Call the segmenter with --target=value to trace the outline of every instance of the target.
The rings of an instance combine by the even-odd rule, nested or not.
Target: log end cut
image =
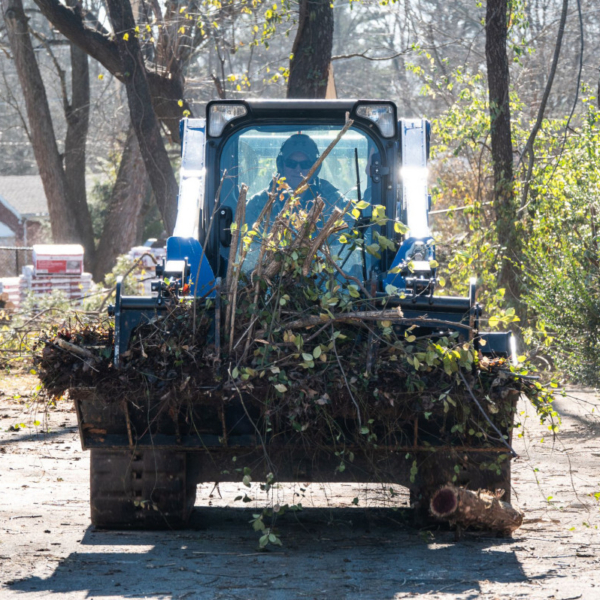
[[[508,503],[501,500],[499,496],[485,490],[473,491],[450,485],[441,488],[431,496],[430,506],[431,514],[440,519],[447,520],[451,523],[463,527],[497,532],[509,537],[523,522],[523,513]]]
[[[458,496],[455,492],[455,488],[448,486],[439,490],[434,495],[431,500],[430,506],[431,512],[436,518],[445,518],[455,512],[458,507]]]

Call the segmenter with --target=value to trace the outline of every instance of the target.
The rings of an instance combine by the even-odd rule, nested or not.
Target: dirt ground
[[[279,524],[284,546],[268,552],[257,552],[258,537],[249,524],[254,507],[234,502],[240,488],[237,484],[200,486],[190,529],[183,531],[149,532],[110,532],[93,530],[88,521],[89,456],[81,451],[75,417],[67,400],[45,413],[32,400],[36,377],[11,375],[0,381],[0,596],[1,600],[51,598],[59,600],[144,598],[193,599],[396,599],[400,598],[475,599],[600,599],[600,511],[594,493],[600,492],[600,401],[591,391],[573,390],[555,403],[563,419],[562,430],[556,442],[536,421],[531,407],[521,404],[526,433],[514,443],[520,457],[513,462],[513,502],[526,512],[525,525],[510,539],[499,539],[473,533],[456,542],[454,534],[441,528],[419,531],[411,526],[407,494],[402,492],[391,507],[378,488],[335,484],[286,487],[278,491],[282,499],[300,498],[305,510],[284,516]],[[358,508],[351,503],[358,496]]]

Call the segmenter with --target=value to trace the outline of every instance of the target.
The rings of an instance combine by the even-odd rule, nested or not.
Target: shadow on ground
[[[5,432],[1,432],[0,437],[0,445],[7,447],[12,444],[19,444],[33,441],[37,442],[52,441],[68,435],[72,435],[78,433],[78,426],[70,426],[48,432],[40,431],[36,431],[31,433],[13,432],[10,438]]]
[[[15,591],[60,594],[79,592],[78,597],[95,598],[110,597],[267,599],[302,598],[363,598],[392,599],[398,594],[442,593],[467,599],[479,597],[481,582],[516,583],[528,580],[511,546],[513,540],[469,536],[456,543],[453,532],[439,530],[419,531],[409,526],[410,510],[374,509],[306,509],[299,513],[286,515],[276,524],[285,545],[261,552],[257,551],[258,537],[249,524],[253,511],[246,509],[197,507],[188,530],[159,532],[119,532],[88,529],[77,550],[59,562],[53,574],[47,578],[30,577],[11,582],[8,588]]]

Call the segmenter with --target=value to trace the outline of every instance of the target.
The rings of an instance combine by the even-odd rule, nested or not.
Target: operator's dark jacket
[[[325,205],[322,215],[328,217],[335,205],[342,209],[345,202],[345,198],[332,184],[321,178],[315,177],[311,182],[309,189],[304,192],[300,198],[300,206],[308,209],[307,205],[319,195],[324,199]],[[246,222],[250,228],[257,220],[269,197],[269,190],[265,189],[251,197],[248,201],[246,207]],[[282,193],[278,192],[278,196],[273,205],[271,214],[274,218],[283,208],[289,192],[285,191]]]

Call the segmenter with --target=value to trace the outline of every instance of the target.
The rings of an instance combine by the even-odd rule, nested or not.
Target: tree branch
[[[360,53],[355,53],[340,55],[332,56],[331,60],[333,61],[354,58],[363,58],[370,61],[385,61],[392,60],[398,57],[408,54],[412,49],[406,49],[390,56],[384,57],[371,57],[366,55],[367,51]]]

